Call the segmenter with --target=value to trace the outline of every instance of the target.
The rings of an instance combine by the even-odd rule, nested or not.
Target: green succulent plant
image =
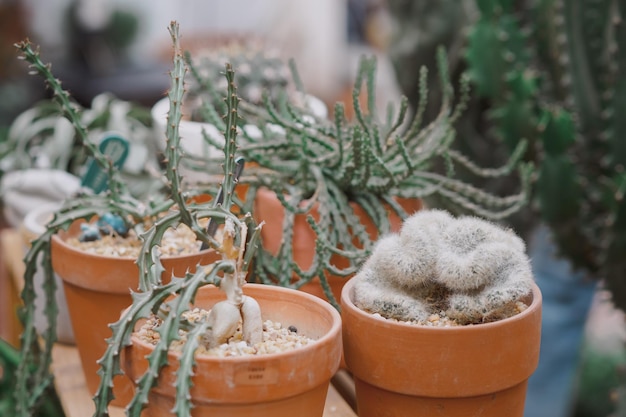
[[[24,305],[20,316],[23,322],[24,330],[21,336],[21,360],[15,374],[15,416],[30,416],[41,404],[43,394],[51,384],[52,376],[49,371],[52,347],[56,339],[56,323],[57,307],[54,300],[55,285],[50,255],[51,239],[58,231],[66,229],[77,220],[103,216],[109,213],[116,214],[148,242],[153,245],[160,240],[165,229],[184,222],[196,233],[199,240],[212,247],[220,247],[219,243],[198,224],[198,218],[210,217],[217,221],[233,215],[219,206],[215,208],[189,202],[194,192],[187,193],[181,189],[177,166],[179,158],[178,142],[173,140],[166,152],[167,161],[164,177],[169,180],[164,186],[167,192],[148,201],[139,200],[130,193],[117,168],[110,159],[101,153],[97,145],[93,143],[83,122],[81,110],[73,104],[70,97],[50,71],[50,67],[41,61],[38,51],[34,50],[29,41],[16,44],[34,72],[43,76],[65,117],[70,121],[81,140],[83,151],[97,162],[108,178],[108,190],[99,194],[87,192],[67,201],[48,224],[45,232],[34,240],[24,260],[26,267],[22,297]],[[38,347],[38,336],[34,327],[35,291],[33,286],[34,276],[40,264],[44,271],[45,313],[49,326],[43,334],[43,347]],[[141,271],[139,288],[144,291],[152,287],[149,271],[158,271],[159,260],[154,260],[151,251],[140,255],[137,262]],[[170,120],[179,121],[181,116],[180,107],[183,91],[180,69],[173,77],[173,86],[169,96],[174,104],[170,112]],[[174,123],[168,127],[168,136],[178,139],[177,125]],[[158,219],[155,227],[146,232],[144,219]],[[232,188],[232,177],[228,176],[231,182],[223,184]],[[226,203],[230,200],[227,192]]]
[[[422,120],[428,99],[427,68],[420,71],[419,106],[413,116],[409,118],[407,99],[403,100],[383,118],[378,115],[375,105],[375,58],[362,57],[353,93],[353,104],[356,115],[355,120],[346,120],[344,103],[335,104],[333,120],[312,116],[286,100],[277,108],[266,94],[263,107],[242,101],[240,106],[246,114],[255,115],[255,127],[243,126],[238,152],[251,164],[242,180],[250,185],[245,201],[245,210],[252,211],[257,189],[264,187],[274,192],[284,208],[285,214],[282,230],[282,244],[277,254],[261,248],[255,263],[255,281],[298,288],[318,277],[328,299],[338,306],[328,283],[328,275],[348,277],[355,273],[370,252],[374,243],[350,204],[355,203],[363,209],[381,235],[390,232],[389,212],[395,213],[402,219],[409,215],[398,202],[398,198],[419,199],[436,196],[470,212],[491,219],[501,219],[513,213],[526,203],[532,166],[517,164],[526,146],[521,142],[505,166],[494,169],[483,169],[451,147],[456,135],[454,123],[463,111],[467,98],[467,79],[462,77],[456,107],[447,69],[445,50],[438,51],[438,68],[441,96],[441,106],[436,117],[427,125]],[[296,215],[308,213],[315,206],[320,214],[317,220],[309,217],[310,226],[318,236],[315,258],[311,267],[304,271],[294,260],[293,227]],[[512,176],[517,168],[522,185],[519,193],[501,196],[486,192],[454,176],[455,167],[462,167],[477,177],[493,177]],[[331,259],[341,255],[349,264],[341,269]],[[215,166],[219,160],[197,161],[203,167]],[[441,174],[433,168],[437,163],[446,165],[447,171]],[[223,131],[224,125],[216,116],[210,121]],[[359,99],[363,92],[367,97],[366,109],[361,107]],[[216,148],[221,144],[205,135],[208,143]]]
[[[226,82],[222,74],[225,62],[230,63],[235,71],[236,82],[241,99],[252,104],[259,105],[263,103],[263,95],[267,94],[276,102],[282,99],[285,92],[295,93],[295,87],[292,80],[289,66],[279,56],[277,51],[268,50],[266,46],[259,40],[243,40],[235,40],[200,51],[193,56],[188,50],[185,54],[185,59],[191,71],[188,89],[185,99],[185,105],[188,106],[190,119],[196,121],[205,121],[210,117],[205,113],[215,110],[222,115],[226,110],[226,104],[223,98],[223,93],[226,89]]]
[[[523,137],[530,142],[526,157],[539,167],[535,199],[542,218],[551,228],[560,254],[565,257],[577,268],[596,278],[604,280],[617,306],[626,310],[626,282],[624,278],[626,245],[626,175],[624,169],[626,161],[626,123],[619,115],[626,104],[626,25],[626,5],[619,1],[536,0],[524,3],[518,7],[509,1],[477,1],[480,17],[471,29],[467,54],[468,70],[480,96],[491,100],[491,109],[488,117],[494,131],[510,149]]]

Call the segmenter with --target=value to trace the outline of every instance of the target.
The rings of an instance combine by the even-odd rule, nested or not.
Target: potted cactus
[[[140,200],[134,196],[120,176],[120,170],[109,156],[105,156],[91,139],[83,122],[81,108],[73,105],[70,97],[40,58],[27,40],[17,45],[33,70],[44,77],[67,119],[79,136],[84,152],[92,158],[90,167],[108,188],[98,194],[86,188],[66,201],[46,226],[46,230],[33,240],[24,260],[26,265],[25,282],[22,298],[24,303],[22,318],[25,329],[21,337],[23,359],[16,377],[17,415],[28,415],[37,406],[39,389],[51,383],[48,371],[52,346],[56,340],[57,313],[58,309],[55,300],[56,285],[53,272],[57,273],[62,280],[73,330],[88,386],[93,393],[98,388],[97,361],[106,350],[106,339],[110,334],[109,324],[117,320],[121,311],[132,303],[130,291],[139,289],[138,273],[146,257],[103,256],[84,251],[67,243],[67,239],[77,236],[90,219],[111,219],[108,226],[113,226],[117,235],[132,234],[139,236],[155,221],[170,222],[183,212],[176,206],[192,200],[193,192],[183,193],[178,182],[163,184],[164,192],[147,201]],[[209,262],[217,255],[211,250],[201,250],[199,241],[195,250],[187,254],[164,257],[162,276],[167,281],[173,272],[180,274],[195,268],[196,264]],[[37,353],[37,334],[34,324],[36,308],[43,310],[48,325],[42,333],[45,343],[41,354]],[[118,391],[118,404],[124,404],[132,395],[132,385],[121,377],[115,387]],[[43,308],[38,298],[34,283],[39,269],[43,269]],[[168,169],[175,171],[177,154],[173,154]]]
[[[266,222],[262,235],[262,247],[255,262],[254,281],[304,289],[327,299],[337,307],[341,288],[367,255],[379,234],[398,229],[402,219],[420,208],[422,198],[435,195],[478,214],[494,219],[503,218],[525,205],[531,171],[529,166],[517,164],[525,146],[520,144],[516,152],[505,165],[498,169],[481,169],[461,154],[450,149],[456,133],[453,125],[463,110],[468,95],[466,78],[462,78],[459,97],[455,107],[453,89],[448,79],[445,50],[439,50],[438,71],[443,93],[441,109],[435,121],[423,126],[423,111],[428,100],[427,68],[421,70],[420,106],[412,118],[408,117],[408,104],[405,98],[383,120],[377,113],[374,103],[376,60],[365,57],[361,60],[353,93],[355,120],[347,120],[344,103],[335,104],[333,120],[313,116],[283,94],[277,105],[266,92],[261,105],[243,100],[240,105],[247,119],[254,119],[254,125],[243,125],[238,149],[247,162],[246,174],[240,181],[247,192],[243,199],[244,209]],[[519,193],[502,197],[481,190],[455,178],[452,174],[457,165],[479,177],[506,177],[518,167],[522,186]],[[186,166],[203,170],[210,182],[219,176],[220,156],[206,158],[201,153],[187,154],[182,158]],[[220,108],[214,101],[203,102],[206,119],[219,131],[224,131],[224,122],[219,118]],[[204,145],[219,151],[223,143],[206,133]],[[450,170],[438,175],[433,166],[445,162]],[[359,97],[367,94],[367,108],[361,108]],[[304,91],[294,69],[298,91]],[[199,72],[189,60],[192,74]]]
[[[147,232],[142,250],[146,255],[146,269],[142,269],[143,290],[133,295],[133,303],[112,327],[113,333],[106,352],[100,362],[102,379],[95,399],[97,416],[107,415],[107,406],[112,397],[112,377],[122,369],[135,381],[136,392],[127,409],[128,415],[139,416],[143,408],[152,416],[170,415],[189,416],[193,407],[193,415],[199,416],[219,414],[233,416],[257,414],[277,416],[322,416],[329,380],[338,368],[341,355],[340,315],[329,303],[302,292],[271,286],[246,284],[246,275],[253,260],[262,224],[257,225],[249,213],[241,216],[230,211],[236,179],[235,166],[238,107],[233,71],[227,63],[226,76],[228,87],[222,189],[223,201],[208,209],[199,205],[180,206],[181,214],[172,220],[194,226],[197,218],[211,216],[211,222],[224,223],[220,238],[214,238],[207,229],[198,230],[222,259],[208,266],[198,267],[196,272],[173,278],[169,284],[161,281],[161,260],[154,249],[158,244],[158,238],[173,222],[158,222]],[[184,65],[178,42],[177,25],[170,26],[175,47],[175,57],[170,112],[170,120],[179,121],[180,97]],[[304,346],[294,348],[291,341],[280,347],[280,336],[265,335],[278,323],[289,326],[287,337]],[[167,148],[178,149],[179,136],[170,129]],[[168,170],[169,180],[178,181],[176,170]],[[147,318],[153,322],[147,329],[142,323]],[[216,349],[229,357],[210,352]],[[248,353],[239,356],[241,349]],[[197,313],[202,308],[207,314]],[[227,350],[233,344],[235,351]],[[198,349],[207,350],[204,355]]]
[[[107,350],[101,361],[103,377],[96,397],[96,415],[105,415],[111,396],[112,376],[120,372],[120,366],[136,383],[136,393],[127,410],[130,415],[139,415],[145,406],[149,415],[170,415],[189,416],[192,408],[195,416],[209,415],[238,416],[249,412],[278,416],[322,416],[329,381],[337,369],[341,357],[340,314],[328,303],[302,292],[271,286],[246,284],[246,278],[260,235],[262,223],[257,226],[250,213],[240,217],[229,211],[233,199],[238,99],[235,92],[234,73],[227,63],[228,96],[224,151],[223,202],[204,213],[196,206],[189,206],[177,220],[192,226],[197,217],[209,214],[212,222],[223,218],[224,228],[218,241],[209,234],[205,237],[222,259],[168,283],[161,283],[159,256],[153,257],[158,238],[172,223],[157,223],[146,235],[143,248],[147,262],[141,266],[141,276],[149,282],[144,291],[135,294],[133,303],[113,326],[113,333]],[[310,344],[295,349],[271,350],[272,337],[263,335],[270,330],[266,320],[291,326],[291,338],[301,335],[311,339]],[[173,81],[184,76],[183,59],[178,46],[177,27],[171,28],[176,51]],[[238,348],[227,356],[195,353],[200,349],[219,349],[233,343]],[[154,330],[148,329],[148,333],[159,333],[157,338],[142,337],[141,322],[147,317],[155,323]],[[179,120],[172,111],[180,111],[180,100],[171,99],[170,120]],[[176,149],[178,137],[170,132],[168,149]],[[185,312],[195,313],[200,308],[209,313],[191,319]],[[180,345],[181,329],[184,333],[182,346],[178,352],[173,346]],[[243,347],[250,355],[236,355]],[[241,344],[229,342],[233,337]],[[169,175],[179,175],[170,169]]]
[[[358,411],[360,416],[402,416],[407,415],[460,417],[470,415],[522,417],[527,380],[537,366],[539,355],[541,311],[541,294],[534,283],[523,241],[511,231],[479,218],[466,216],[456,218],[442,210],[423,210],[408,218],[399,233],[388,235],[379,240],[367,261],[342,292],[344,354],[347,365],[355,377]]]
[[[180,155],[178,124],[181,118],[184,64],[178,45],[178,27],[173,23],[170,29],[176,46],[175,65],[172,74],[169,119],[166,176],[170,199],[145,204],[131,197],[118,177],[118,172],[90,141],[85,141],[93,158],[105,167],[110,189],[104,194],[78,197],[59,210],[42,235],[34,241],[26,259],[25,289],[23,293],[25,330],[22,336],[22,359],[15,375],[16,416],[30,416],[38,406],[41,394],[51,383],[49,371],[51,349],[55,339],[55,314],[53,268],[63,277],[67,295],[79,290],[76,298],[93,298],[76,285],[81,275],[89,276],[114,259],[99,260],[92,256],[80,275],[69,270],[73,262],[63,258],[66,252],[76,252],[63,242],[62,230],[75,227],[77,220],[98,216],[99,220],[116,213],[115,219],[131,219],[145,242],[138,258],[128,262],[129,269],[117,269],[117,274],[93,284],[129,299],[125,304],[116,303],[117,315],[114,320],[104,319],[111,324],[120,317],[120,309],[128,307],[122,320],[113,327],[113,335],[102,348],[96,347],[91,354],[100,358],[102,379],[96,381],[97,415],[106,415],[108,403],[128,404],[134,415],[139,415],[154,380],[152,372],[161,368],[169,343],[178,338],[178,331],[166,332],[173,322],[175,328],[189,328],[191,321],[179,314],[170,314],[159,327],[164,345],[148,346],[140,340],[128,350],[129,374],[145,382],[139,383],[136,397],[123,392],[130,384],[120,384],[120,356],[136,323],[151,312],[163,315],[167,309],[179,303],[175,310],[184,308],[189,300],[196,298],[206,308],[214,307],[216,317],[196,330],[212,325],[210,334],[223,335],[209,340],[222,340],[234,331],[233,324],[242,317],[254,325],[243,324],[245,339],[252,343],[258,340],[262,328],[260,307],[268,311],[264,319],[287,322],[296,327],[288,332],[306,336],[311,344],[294,353],[270,354],[261,359],[218,360],[218,367],[233,366],[244,390],[235,394],[242,401],[253,401],[252,405],[240,404],[234,408],[258,409],[266,383],[287,385],[272,392],[267,409],[276,415],[321,415],[330,378],[338,367],[341,355],[340,319],[335,309],[325,302],[307,294],[269,286],[244,286],[246,272],[254,254],[254,249],[259,232],[249,214],[240,218],[229,211],[234,183],[233,172],[237,110],[232,71],[228,71],[230,97],[225,150],[223,202],[197,203],[193,192],[182,192],[177,167]],[[183,268],[167,267],[168,258],[160,254],[158,246],[167,230],[184,224],[209,248],[186,262]],[[36,345],[36,333],[32,325],[34,292],[33,277],[37,267],[34,260],[43,253],[44,286],[49,327],[43,334],[45,342],[41,354]],[[80,132],[85,132],[74,109],[69,103],[69,98],[28,42],[18,44],[26,60],[45,77],[69,118]],[[181,357],[181,389],[187,390],[193,374],[188,361],[194,350],[193,338],[189,337],[190,342]],[[221,237],[216,237],[199,221],[204,218],[218,225],[225,223]],[[153,362],[148,372],[140,378],[147,348],[153,352],[149,357],[162,358]],[[178,415],[187,415],[192,402],[183,400],[177,406]],[[208,284],[217,284],[227,295],[227,301],[220,301],[216,287],[204,288]],[[85,368],[87,376],[96,375],[94,358]],[[223,385],[234,383],[227,375],[218,388],[224,394]],[[108,302],[91,307],[101,315]],[[207,260],[221,256],[221,261],[207,266]],[[152,219],[151,226],[144,223],[146,217]],[[252,391],[257,391],[256,399],[250,400]],[[164,369],[165,381],[172,376]],[[177,293],[178,297],[172,300],[167,297]],[[159,401],[171,401],[159,395]],[[216,398],[210,397],[208,401],[215,404]],[[197,402],[192,389],[192,401]],[[208,406],[198,405],[199,411]],[[158,405],[152,412],[160,412]],[[287,373],[284,366],[292,367]]]

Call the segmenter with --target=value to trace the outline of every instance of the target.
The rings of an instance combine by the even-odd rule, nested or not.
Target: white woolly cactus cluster
[[[481,219],[469,216],[456,218],[442,210],[423,210],[406,219],[399,234],[394,234],[381,238],[377,243],[372,254],[355,278],[354,302],[361,309],[390,318],[406,321],[425,322],[430,315],[444,312],[446,316],[460,324],[480,323],[492,321],[513,315],[519,301],[530,294],[533,279],[529,260],[525,252],[525,244],[513,231]]]

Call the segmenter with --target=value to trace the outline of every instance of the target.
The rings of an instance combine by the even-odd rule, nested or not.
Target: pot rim
[[[507,389],[522,383],[532,375],[538,364],[541,334],[541,322],[542,300],[539,288],[533,283],[533,299],[528,308],[515,316],[494,322],[466,326],[438,327],[401,323],[376,317],[356,307],[352,301],[354,277],[344,287],[342,294],[344,351],[348,368],[352,371],[355,378],[386,390],[416,396],[445,398],[487,395]],[[378,361],[378,352],[385,348],[394,359]]]
[[[80,249],[72,245],[69,245],[65,239],[71,235],[67,230],[62,230],[52,236],[52,243],[58,245],[65,251],[77,254],[87,258],[95,258],[109,260],[117,262],[129,262],[136,263],[137,259],[136,257],[124,256],[115,256],[98,254]],[[181,255],[165,255],[160,257],[161,260],[178,259],[178,258],[193,257],[213,251],[210,247],[209,249],[199,250],[193,253]]]
[[[537,284],[533,281],[531,285],[531,293],[527,297],[533,296],[531,302],[525,310],[513,316],[493,322],[476,324],[465,325],[444,327],[419,325],[398,321],[394,321],[384,318],[375,317],[373,314],[361,309],[354,304],[352,297],[353,288],[355,284],[355,277],[352,277],[345,285],[342,291],[341,300],[344,306],[356,315],[366,320],[375,320],[376,323],[387,327],[396,327],[405,331],[443,333],[448,333],[456,332],[461,333],[474,331],[478,328],[487,330],[491,328],[500,327],[512,322],[525,320],[527,316],[534,314],[536,309],[540,308],[542,304],[542,294]]]
[[[263,317],[285,322],[297,318],[293,324],[299,327],[299,333],[317,338],[314,342],[306,346],[282,352],[265,354],[228,357],[218,357],[195,354],[195,373],[190,393],[194,403],[220,406],[230,404],[250,406],[254,404],[287,400],[310,394],[326,386],[339,367],[342,353],[341,317],[336,309],[323,300],[301,291],[264,284],[246,284],[243,291],[259,302]],[[147,356],[154,351],[154,346],[139,340],[133,333],[130,339],[131,343],[123,350],[122,369],[127,376],[136,380],[147,370]],[[168,349],[166,367],[161,370],[157,384],[151,391],[157,395],[166,398],[173,398],[178,375],[180,353]],[[194,304],[209,306],[221,300],[222,293],[213,286],[205,286],[199,291],[207,291]]]
[[[243,286],[245,295],[246,289],[259,290],[266,292],[270,291],[287,293],[295,297],[299,297],[315,304],[319,306],[330,314],[332,322],[330,329],[320,338],[314,339],[314,343],[294,349],[286,351],[259,355],[244,355],[238,356],[222,357],[207,355],[197,355],[195,360],[205,362],[239,362],[243,361],[248,362],[262,362],[276,358],[294,356],[304,354],[312,350],[316,350],[318,344],[329,343],[335,338],[337,333],[341,333],[341,329],[342,323],[340,314],[332,305],[316,296],[298,290],[266,284],[247,283]],[[154,345],[139,339],[133,330],[131,337],[132,342],[151,351],[154,349]],[[177,360],[181,357],[181,353],[177,351],[168,350],[168,358],[173,358]],[[210,284],[202,288],[207,288],[218,289],[215,285]],[[126,313],[127,307],[122,314]]]

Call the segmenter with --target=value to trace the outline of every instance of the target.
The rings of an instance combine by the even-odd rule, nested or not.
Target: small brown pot
[[[477,325],[453,327],[432,327],[411,325],[377,318],[355,306],[352,300],[353,279],[344,286],[341,299],[345,361],[354,376],[359,417],[385,416],[389,417],[415,415],[423,417],[465,417],[470,416],[493,417],[522,417],[528,379],[537,367],[539,357],[542,297],[538,287],[534,286],[529,308],[516,316],[496,322]]]
[[[282,239],[282,230],[284,218],[284,208],[273,191],[261,187],[257,192],[254,203],[254,216],[258,221],[262,219],[265,223],[261,232],[263,246],[266,250],[274,255],[278,253]],[[308,213],[295,215],[293,230],[293,254],[294,260],[302,270],[308,270],[312,264],[315,253],[315,244],[317,236],[305,218],[310,214],[318,221],[319,217],[319,211],[315,207]],[[356,204],[351,203],[354,212],[364,226],[371,239],[376,239],[378,235],[378,230],[364,210]],[[328,281],[336,300],[340,300],[342,288],[349,278],[328,274]],[[326,299],[318,278],[304,285],[299,289],[322,298]],[[420,199],[400,199],[399,202],[409,215],[418,211],[423,206]],[[398,232],[402,224],[402,220],[394,213],[389,210],[389,218],[392,232]],[[349,264],[347,259],[340,256],[333,256],[332,263],[339,268],[346,268]]]
[[[194,407],[191,415],[195,417],[212,416],[244,417],[261,416],[284,417],[322,417],[328,388],[331,377],[337,371],[341,356],[341,318],[337,311],[326,302],[303,292],[268,285],[246,284],[243,292],[257,300],[261,308],[263,320],[270,319],[286,326],[295,325],[299,333],[317,339],[313,344],[286,352],[265,355],[221,358],[206,356],[196,356],[197,363],[192,381],[191,397]],[[178,353],[170,352],[168,356],[169,365],[162,370],[157,386],[151,390],[148,406],[143,415],[150,417],[173,416]],[[133,336],[131,345],[125,349],[122,362],[124,371],[132,380],[136,380],[146,371],[148,362],[146,356],[152,352],[153,346]],[[224,293],[212,286],[200,288],[194,305],[206,309],[225,298]]]
[[[63,286],[75,339],[89,391],[95,395],[100,381],[97,361],[104,354],[107,345],[106,340],[112,333],[108,326],[118,320],[121,312],[132,303],[131,290],[137,290],[139,281],[139,271],[134,259],[96,255],[79,250],[63,241],[70,236],[78,234],[80,221],[71,226],[68,232],[61,232],[52,238],[51,253],[53,269],[63,281]],[[194,271],[197,264],[209,264],[217,259],[215,252],[209,249],[193,255],[161,258],[165,270],[162,276],[163,281],[168,282],[172,275],[183,276],[187,270]],[[114,396],[113,405],[124,406],[132,399],[132,385],[124,376],[118,376],[114,381]]]

